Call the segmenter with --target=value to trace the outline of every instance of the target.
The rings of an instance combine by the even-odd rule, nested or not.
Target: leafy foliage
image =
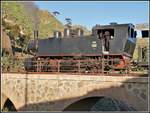
[[[12,57],[10,56],[6,56],[2,58],[2,71],[4,72],[9,71],[11,67],[10,67],[13,63]]]
[[[2,71],[5,72],[20,72],[24,70],[24,60],[20,60],[9,55],[4,55],[6,56],[2,57]]]
[[[32,21],[31,20],[25,12],[24,10],[25,10],[23,6],[24,5],[22,5],[18,2],[2,2],[2,15],[9,19],[10,20],[11,20],[18,25],[22,26],[25,30],[25,32],[30,33],[32,33],[33,25]]]
[[[9,36],[10,39],[14,41],[11,42],[14,42],[15,40],[15,45],[23,50],[25,50],[30,39],[33,39],[34,24],[33,19],[28,13],[26,10],[26,7],[20,2],[2,2],[2,25]],[[39,38],[46,38],[52,36],[54,30],[58,30],[61,31],[63,30],[63,26],[52,14],[47,11],[45,11],[39,10],[40,19],[39,32]],[[23,31],[24,35],[22,35],[21,36],[20,31]]]
[[[34,27],[31,17],[27,14],[25,10],[26,10],[24,6],[23,8],[23,4],[20,3],[22,2],[2,2],[2,15],[9,19],[10,20],[11,20],[19,26],[23,26],[21,27],[24,28],[25,32],[26,33],[32,36],[31,37],[31,38],[33,37],[33,33]],[[61,23],[53,16],[52,15],[52,14],[47,11],[45,11],[39,10],[40,20],[40,29],[39,27],[40,35],[39,33],[40,37],[40,38],[47,37],[47,36],[51,36],[54,30],[57,30],[55,29],[62,31],[63,27],[62,23]],[[8,28],[10,27],[3,22],[4,26],[6,26],[6,28]]]

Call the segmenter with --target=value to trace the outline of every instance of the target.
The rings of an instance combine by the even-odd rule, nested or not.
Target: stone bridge
[[[146,77],[122,76],[94,76],[90,75],[86,76],[82,75],[48,74],[21,74],[6,73],[2,73],[1,78],[1,89],[2,87],[1,96],[2,96],[1,103],[1,109],[2,109],[6,106],[8,102],[12,104],[17,111],[62,111],[64,110],[75,103],[79,104],[81,100],[83,100],[81,105],[78,105],[78,107],[88,106],[89,101],[87,101],[88,99],[96,97],[104,98],[104,97],[113,99],[114,100],[120,101],[133,108],[138,111],[147,111],[148,109],[148,78]],[[84,100],[86,100],[85,104]]]

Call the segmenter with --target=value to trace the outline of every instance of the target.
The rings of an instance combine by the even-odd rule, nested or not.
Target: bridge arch
[[[6,96],[6,95],[2,93],[1,107],[1,111],[17,111],[17,110],[14,104],[11,99]]]
[[[109,88],[100,89],[96,88],[94,89],[95,86],[94,85],[92,90],[92,87],[90,91],[89,89],[86,94],[85,94],[80,97],[75,98],[70,100],[66,102],[63,108],[63,110],[67,110],[71,108],[66,108],[70,106],[70,105],[74,106],[72,104],[84,99],[89,98],[97,97],[101,98],[103,97],[112,99],[116,101],[122,105],[124,105],[128,108],[126,109],[133,110],[137,110],[146,109],[147,106],[143,106],[143,105],[148,103],[144,103],[146,102],[140,99],[142,98],[140,98],[133,93],[127,90],[125,86],[123,85],[119,85],[121,86],[113,87],[113,86]],[[87,86],[80,88],[79,87],[78,92],[85,92],[88,88],[85,87]],[[120,109],[124,110],[121,108],[120,108]],[[74,94],[69,94],[72,95]]]
[[[115,99],[103,96],[94,96],[92,97],[87,97],[76,101],[71,104],[64,109],[63,111],[134,111],[136,110],[132,107],[131,107],[123,102]]]

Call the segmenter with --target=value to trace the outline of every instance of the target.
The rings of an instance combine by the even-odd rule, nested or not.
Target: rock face
[[[3,29],[1,29],[2,35],[1,39],[2,37],[1,41],[2,39],[2,55],[3,53],[12,54],[13,53],[12,50],[11,42],[9,37],[4,30],[2,26],[1,28]]]

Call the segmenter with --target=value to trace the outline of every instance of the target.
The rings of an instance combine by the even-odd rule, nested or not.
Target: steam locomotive
[[[54,32],[54,36],[49,38],[41,39],[38,38],[38,31],[34,31],[35,39],[30,42],[28,46],[28,50],[30,53],[34,53],[35,57],[26,59],[26,63],[25,66],[27,71],[36,71],[39,66],[39,65],[36,61],[38,61],[42,62],[40,65],[40,71],[49,72],[52,70],[52,66],[49,65],[54,63],[51,62],[57,61],[54,64],[55,66],[58,65],[58,61],[63,61],[70,62],[69,68],[73,67],[74,63],[72,62],[80,61],[84,66],[81,68],[84,68],[84,72],[94,69],[95,66],[97,70],[97,72],[102,69],[107,70],[114,69],[112,70],[123,69],[129,69],[130,63],[131,58],[132,58],[136,43],[136,33],[134,25],[129,23],[130,24],[122,24],[112,23],[108,25],[97,25],[92,28],[92,32],[90,36],[85,36],[83,30],[79,28],[77,29],[66,28],[65,27],[63,37],[61,33],[62,32],[56,31]],[[60,70],[68,64],[66,63],[61,63]],[[32,62],[35,60],[37,66],[35,68],[35,63]],[[44,62],[48,61],[50,63],[44,63]],[[87,68],[88,64],[89,66],[90,69]],[[77,63],[74,64],[77,65]],[[86,67],[85,65],[86,62]]]

